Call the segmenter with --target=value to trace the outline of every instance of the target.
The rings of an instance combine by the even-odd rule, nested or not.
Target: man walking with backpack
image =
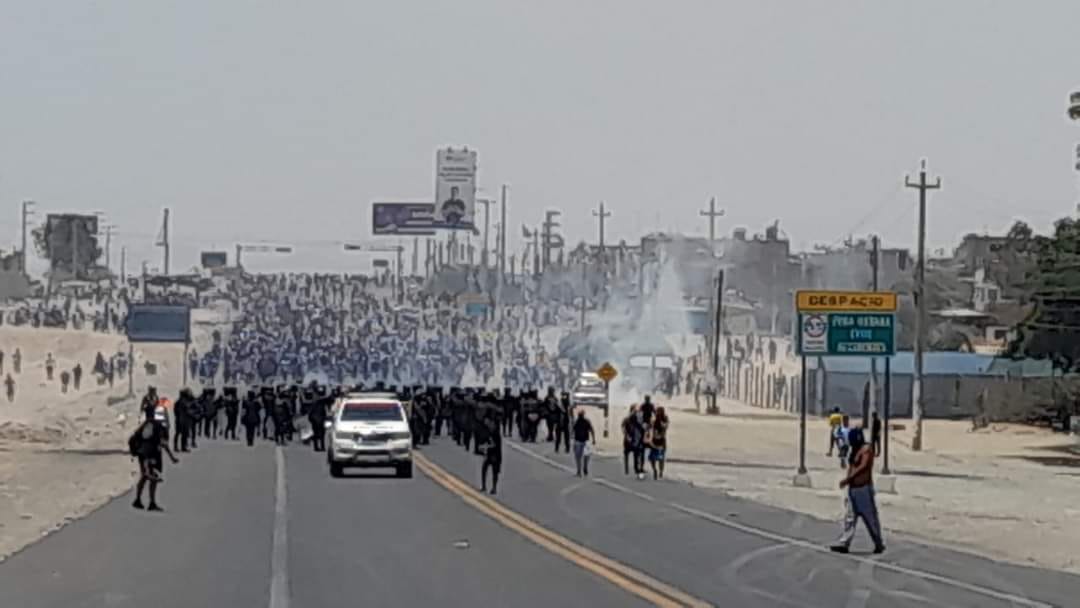
[[[149,511],[163,511],[156,501],[157,486],[162,480],[161,474],[163,469],[162,451],[167,454],[174,464],[178,462],[168,445],[164,426],[155,419],[155,407],[146,407],[144,411],[144,422],[129,439],[129,452],[138,459],[140,470],[140,477],[136,487],[136,497],[132,507],[143,510],[142,495],[144,487],[149,483]]]

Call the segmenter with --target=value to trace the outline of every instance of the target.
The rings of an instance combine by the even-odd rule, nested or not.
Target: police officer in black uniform
[[[521,404],[520,428],[522,441],[535,443],[537,441],[539,422],[541,417],[540,404],[535,390],[529,390],[524,393]]]
[[[554,387],[548,387],[547,392],[543,400],[541,409],[547,431],[547,437],[546,441],[550,442],[555,440],[555,435],[558,424],[558,414],[559,404],[556,396]]]
[[[263,411],[261,429],[262,439],[269,439],[268,424],[274,420],[274,405],[275,401],[273,387],[262,387],[261,394],[261,404]]]
[[[192,428],[191,407],[194,401],[193,396],[190,390],[185,388],[181,390],[173,408],[175,432],[173,439],[173,449],[177,452],[188,452],[188,444],[192,441],[191,434]]]
[[[212,388],[204,389],[200,400],[202,405],[203,423],[203,433],[206,438],[217,438],[218,424],[218,411],[221,404],[219,400],[216,396],[216,389]]]
[[[201,399],[195,398],[193,394],[188,406],[189,417],[189,440],[191,448],[197,448],[197,438],[201,431],[203,414]]]
[[[245,427],[247,445],[252,447],[259,426],[261,421],[260,416],[261,404],[254,390],[249,390],[243,404],[243,413],[242,422]]]
[[[515,421],[520,421],[520,401],[519,397],[514,395],[511,387],[507,386],[502,393],[500,402],[503,415],[502,421],[505,437],[512,437]]]
[[[496,495],[499,477],[501,472],[502,452],[502,436],[499,418],[494,409],[489,409],[481,424],[485,429],[485,443],[482,450],[484,455],[481,472],[481,491],[487,491],[487,475],[490,468],[492,475],[490,494]]]
[[[277,445],[286,445],[289,435],[288,431],[290,420],[289,409],[284,394],[279,394],[272,397],[273,406],[272,406],[274,425],[274,440]]]
[[[312,429],[312,444],[314,451],[318,452],[325,451],[325,442],[326,428],[325,424],[327,417],[327,399],[323,396],[314,395],[315,398],[307,403],[307,416]]]
[[[555,419],[555,453],[559,451],[560,445],[564,446],[564,451],[569,453],[570,449],[571,403],[569,393],[564,391],[558,404]]]
[[[226,387],[223,392],[223,406],[226,418],[226,427],[224,433],[224,439],[237,440],[237,425],[239,414],[239,405],[237,387]]]
[[[451,411],[449,398],[442,387],[435,387],[432,389],[436,409],[436,413],[434,434],[441,437],[444,424],[447,426],[447,435],[453,435],[451,419]]]
[[[433,429],[433,423],[437,414],[437,407],[435,403],[434,395],[427,391],[420,393],[423,398],[419,405],[423,409],[424,423],[422,429],[421,445],[429,445]]]

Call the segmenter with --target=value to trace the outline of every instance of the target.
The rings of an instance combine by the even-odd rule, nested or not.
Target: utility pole
[[[599,210],[594,210],[592,213],[593,216],[598,218],[599,248],[602,257],[605,252],[605,219],[611,216],[610,212],[605,210],[604,202],[600,201],[599,206]]]
[[[708,210],[703,210],[699,211],[699,215],[709,218],[709,239],[710,243],[715,241],[715,224],[716,218],[725,216],[725,209],[716,209],[716,201],[715,197],[711,197]]]
[[[79,259],[79,227],[74,217],[73,217],[69,223],[72,233],[72,268],[73,278],[78,281],[79,275],[78,269]],[[86,225],[81,222],[77,222],[84,226]]]
[[[555,248],[561,248],[563,245],[563,240],[561,235],[554,233],[554,229],[560,227],[560,224],[554,220],[561,215],[560,211],[550,210],[545,212],[545,220],[543,224],[543,269],[545,270],[551,265],[551,251]]]
[[[170,251],[169,232],[169,209],[165,208],[163,212],[162,237],[158,244],[163,248],[163,261],[162,274],[166,276],[169,274]]]
[[[534,277],[538,277],[541,271],[540,260],[540,248],[539,246],[540,228],[535,228],[532,233],[533,239],[533,254],[534,258],[533,271]]]
[[[418,258],[419,254],[418,237],[414,237],[413,244],[413,250],[411,264],[411,273],[414,277],[418,275]]]
[[[33,214],[32,208],[36,204],[31,200],[26,200],[22,202],[21,213],[21,251],[20,270],[22,274],[26,275],[27,261],[27,238],[28,220],[29,216]]]
[[[238,243],[235,247],[235,266],[238,268],[242,268],[242,245]]]
[[[870,428],[869,424],[870,412],[877,412],[877,357],[870,357],[870,369],[869,388],[866,402],[864,405],[862,415],[862,422],[863,428]],[[879,236],[875,235],[872,238],[872,249],[870,255],[870,261],[872,273],[872,291],[877,292],[879,288],[880,242]]]
[[[917,256],[915,296],[917,310],[915,324],[914,376],[912,386],[912,412],[914,431],[911,446],[912,451],[922,451],[923,385],[923,371],[926,323],[925,278],[926,195],[929,190],[941,189],[941,178],[937,177],[934,184],[927,184],[926,159],[922,159],[920,164],[919,181],[915,183],[905,175],[905,187],[919,189]]]
[[[120,280],[122,286],[126,286],[126,247],[122,245],[121,249],[120,268]]]
[[[480,264],[486,268],[488,264],[489,228],[490,230],[490,207],[494,201],[487,199],[477,199],[476,202],[484,206],[484,210],[485,220],[483,236],[483,246],[480,257]]]
[[[396,247],[397,276],[398,298],[398,304],[402,303],[404,299],[403,261],[403,255],[404,247],[399,243]]]
[[[508,186],[504,184],[501,189],[501,207],[500,212],[501,216],[500,221],[502,228],[500,235],[500,242],[498,246],[499,250],[499,271],[500,275],[505,274],[506,268],[506,229],[507,225],[506,220],[507,204],[507,190]]]
[[[148,265],[147,261],[143,259],[142,264],[141,287],[142,295],[142,299],[143,303],[147,303],[147,287]]]

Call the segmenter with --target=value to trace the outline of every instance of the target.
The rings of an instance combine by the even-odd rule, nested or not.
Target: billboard
[[[372,223],[374,235],[434,235],[435,231],[433,227],[435,207],[433,203],[399,202],[374,202],[372,206]]]
[[[40,230],[40,240],[50,261],[50,270],[68,273],[74,277],[84,276],[87,270],[99,260],[103,253],[97,242],[98,220],[97,215],[65,214],[48,214],[44,225]],[[35,239],[39,238],[36,230]]]
[[[227,266],[227,253],[222,251],[203,251],[200,256],[202,268],[210,269],[223,268]]]
[[[190,342],[190,308],[186,306],[165,305],[131,304],[128,311],[126,325],[127,336],[130,342],[165,342],[186,343]]]
[[[476,151],[447,148],[438,150],[436,154],[436,178],[434,220],[434,225],[440,228],[455,229],[475,229],[475,212],[477,157]]]

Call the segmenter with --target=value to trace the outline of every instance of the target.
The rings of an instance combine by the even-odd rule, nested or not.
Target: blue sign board
[[[126,320],[126,328],[127,336],[130,342],[147,342],[190,343],[190,308],[186,306],[162,305],[130,304]]]
[[[798,355],[846,356],[889,356],[895,354],[895,315],[890,313],[847,312],[803,312],[799,315],[798,350]]]

